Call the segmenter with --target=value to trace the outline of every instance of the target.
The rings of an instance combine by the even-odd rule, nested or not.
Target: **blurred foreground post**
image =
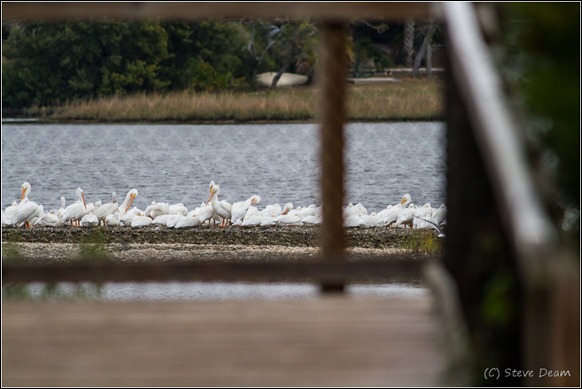
[[[320,85],[319,113],[320,117],[321,179],[323,219],[321,233],[321,241],[322,255],[325,260],[338,261],[344,260],[345,252],[345,242],[343,222],[344,182],[344,130],[347,68],[346,47],[347,38],[345,24],[337,22],[323,22],[320,29],[321,37],[321,66],[318,76],[318,81]],[[345,284],[336,282],[327,283],[323,280],[321,287],[323,292],[343,292]]]

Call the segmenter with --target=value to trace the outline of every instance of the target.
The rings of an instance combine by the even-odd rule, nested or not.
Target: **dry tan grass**
[[[268,90],[246,93],[242,92],[198,93],[186,91],[163,94],[144,94],[110,97],[87,101],[75,101],[59,107],[54,107],[45,119],[60,121],[130,122],[143,121],[189,122],[204,121],[278,121],[311,120],[316,117],[317,90],[311,87],[288,89]],[[441,118],[443,111],[441,84],[438,80],[410,80],[391,83],[355,85],[349,86],[347,107],[350,120],[429,120]]]

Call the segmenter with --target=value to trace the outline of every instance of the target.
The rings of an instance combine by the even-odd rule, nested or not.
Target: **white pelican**
[[[197,217],[189,216],[185,216],[181,218],[180,218],[174,226],[174,228],[187,228],[196,227],[200,225],[201,225],[201,223],[200,219],[196,216]]]
[[[56,208],[49,211],[49,213],[57,215],[62,208],[61,214],[58,216],[62,217],[62,211],[63,213],[65,208],[66,202],[64,196],[61,196],[60,200],[61,202],[61,207],[57,209]]]
[[[185,216],[187,215],[189,211],[188,210],[183,203],[177,203],[175,204],[169,205],[168,209],[168,213],[174,215],[179,214]]]
[[[3,218],[4,216],[3,222],[4,222],[8,223],[5,225],[13,225],[12,220],[16,211],[18,204],[16,200],[14,200],[12,204],[6,208],[3,212]]]
[[[364,226],[365,223],[363,218],[368,215],[366,208],[360,203],[353,205],[351,202],[347,207],[343,209],[343,225],[346,227],[357,227]]]
[[[165,203],[155,202],[153,201],[150,206],[147,207],[144,212],[145,216],[148,216],[154,219],[159,216],[169,214],[169,209],[170,207],[169,203]]]
[[[119,212],[116,212],[116,213],[108,215],[105,220],[105,224],[108,226],[119,226],[121,225],[120,216]]]
[[[438,209],[434,210],[434,211],[432,216],[436,223],[440,226],[445,223],[447,212],[447,208],[445,204],[441,204],[441,205]]]
[[[366,209],[361,203],[356,203],[358,204],[354,205],[351,202],[345,209],[344,207],[343,213],[346,218],[353,215],[363,216],[364,215],[368,215],[368,211]]]
[[[264,216],[263,215],[256,207],[252,206],[250,206],[239,225],[243,227],[249,227],[260,226]]]
[[[362,226],[368,228],[373,227],[377,227],[382,225],[382,221],[375,212],[371,213],[372,214],[362,216]]]
[[[407,208],[402,209],[398,216],[396,223],[396,227],[402,225],[405,229],[407,225],[410,229],[411,228],[413,227],[413,223],[416,211],[416,210],[411,202]]]
[[[215,213],[223,219],[221,225],[221,227],[227,226],[230,221],[231,217],[232,205],[225,201],[219,201],[218,196],[220,192],[220,187],[211,180],[210,187],[210,195],[206,202],[206,203],[210,202]]]
[[[387,207],[386,209],[378,213],[383,225],[389,227],[398,220],[398,216],[403,209],[410,204],[411,200],[410,194],[405,194],[400,201],[399,204],[392,206]]]
[[[402,207],[406,207],[411,203],[412,199],[411,200],[411,195],[407,193],[402,198],[400,202],[400,205],[402,205]]]
[[[83,189],[79,187],[76,192],[77,201],[66,208],[62,219],[63,222],[69,222],[73,225],[79,225],[79,221],[84,215],[88,213],[86,202]]]
[[[301,221],[301,217],[297,215],[293,215],[283,214],[283,213],[277,217],[275,221],[277,225],[288,226],[300,226],[304,224]]]
[[[170,217],[167,219],[167,223],[166,226],[170,228],[174,228],[180,221],[182,219],[186,217],[186,216],[180,214],[176,214],[174,215],[167,215]]]
[[[268,204],[261,212],[263,216],[267,216],[274,217],[280,215],[282,211],[282,207],[278,204]]]
[[[209,223],[212,218],[213,220],[214,212],[213,208],[211,204],[202,204],[200,210],[198,214],[199,219],[203,225],[207,220]]]
[[[246,218],[247,219],[254,215],[263,216],[261,212],[261,211],[258,210],[258,208],[252,205],[248,208],[248,209],[243,218],[243,222]]]
[[[439,238],[443,238],[446,236],[443,230],[434,222],[430,220],[422,218],[419,218],[420,219],[431,225],[439,234],[438,235]],[[417,218],[419,217],[415,217]]]
[[[231,224],[241,224],[246,214],[250,207],[259,203],[261,199],[259,195],[253,195],[243,202],[239,202],[232,204],[231,219]]]
[[[285,215],[290,212],[290,211],[294,209],[294,205],[291,203],[286,203],[283,208],[280,214],[281,215]]]
[[[99,221],[106,225],[105,221],[108,216],[118,212],[118,201],[117,196],[114,191],[112,194],[112,202],[110,203],[104,204],[94,210],[93,212],[97,217]]]
[[[433,209],[429,203],[425,203],[422,207],[416,209],[414,214],[413,227],[421,229],[428,228],[429,225],[422,219],[431,219],[432,217]]]
[[[131,226],[133,218],[137,216],[144,216],[143,211],[136,207],[134,207],[124,213],[120,213],[120,221],[122,225],[127,226]]]
[[[17,207],[13,215],[11,220],[13,224],[17,224],[24,223],[26,228],[31,228],[31,223],[33,219],[38,217],[44,211],[41,206],[34,202],[28,199],[31,189],[30,183],[24,182],[21,188],[21,195],[20,202]]]
[[[45,213],[39,217],[34,223],[34,225],[42,226],[59,227],[63,226],[63,222],[62,221],[58,215],[53,213]]]
[[[260,226],[262,227],[266,227],[273,226],[277,225],[277,219],[282,215],[277,215],[279,216],[262,216],[262,218]]]
[[[97,216],[96,215],[92,213],[87,213],[89,214],[86,214],[82,217],[80,222],[82,227],[93,227],[98,225],[99,224],[99,220]]]
[[[152,223],[152,219],[149,217],[141,215],[135,215],[132,219],[131,223],[131,227],[134,228],[140,228],[148,226]]]
[[[257,212],[248,212],[247,210],[247,213],[240,224],[240,226],[245,227],[250,227],[261,226],[262,223],[265,218],[271,218],[267,216],[263,216],[257,209]],[[273,220],[274,222],[274,217]]]
[[[175,216],[176,215],[163,214],[165,215],[160,215],[153,219],[151,224],[167,226],[168,222],[169,219]]]
[[[5,213],[3,209],[1,212],[1,226],[3,227],[10,226],[11,224],[10,219]]]
[[[303,219],[301,220],[303,224],[313,225],[317,225],[321,224],[321,216],[320,216],[316,214],[312,215],[307,215],[301,218]]]
[[[316,204],[312,204],[307,207],[300,207],[292,211],[294,211],[295,212],[290,211],[289,213],[293,214],[293,213],[298,215],[304,218],[308,216],[320,216],[321,214],[321,207],[318,207],[314,205]]]
[[[137,189],[131,189],[127,194],[125,199],[121,206],[119,207],[119,211],[122,215],[128,212],[133,202],[138,195],[138,193]]]
[[[352,228],[353,227],[359,227],[364,224],[363,223],[361,216],[357,214],[352,214],[347,216],[344,216],[343,223],[344,227]]]

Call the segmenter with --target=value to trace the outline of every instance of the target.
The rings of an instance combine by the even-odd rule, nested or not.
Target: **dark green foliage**
[[[12,23],[3,27],[3,107],[17,109],[32,106],[53,106],[72,100],[138,92],[159,92],[192,88],[197,90],[216,89],[225,89],[232,86],[236,79],[244,76],[245,70],[240,56],[245,38],[240,32],[240,27],[231,23],[202,22],[196,24],[149,22],[113,22],[95,21],[58,23],[37,22],[24,24]]]
[[[3,64],[2,102],[5,112],[17,113],[31,107],[55,107],[71,101],[118,95],[153,92],[160,93],[185,90],[202,91],[247,90],[254,86],[256,74],[269,71],[302,73],[313,80],[317,63],[318,41],[317,27],[313,22],[280,19],[272,21],[253,20],[231,21],[216,21],[208,20],[192,23],[161,21],[144,21],[136,22],[104,20],[72,21],[62,23],[5,21],[2,26]],[[356,67],[368,59],[373,59],[378,70],[394,64],[391,47],[399,47],[400,27],[391,28],[383,22],[367,23],[356,21],[352,25],[354,59]]]
[[[536,149],[539,166],[547,181],[549,176],[559,189],[551,200],[553,206],[558,204],[559,209],[555,211],[559,227],[567,238],[573,241],[573,247],[579,247],[580,167],[580,3],[511,3],[503,6],[501,10],[505,49],[502,61],[507,78],[516,95],[521,99],[528,116],[527,135]]]

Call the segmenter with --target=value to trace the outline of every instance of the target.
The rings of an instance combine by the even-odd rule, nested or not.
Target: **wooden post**
[[[318,75],[320,86],[319,112],[320,116],[321,174],[320,178],[322,194],[322,216],[321,241],[322,255],[325,260],[338,261],[344,260],[345,252],[345,242],[343,222],[344,184],[344,160],[343,155],[345,143],[344,138],[344,131],[347,66],[346,47],[346,28],[343,23],[335,22],[323,22],[320,28],[321,38],[321,67]],[[322,292],[343,292],[344,288],[343,283],[330,284],[322,283]]]

